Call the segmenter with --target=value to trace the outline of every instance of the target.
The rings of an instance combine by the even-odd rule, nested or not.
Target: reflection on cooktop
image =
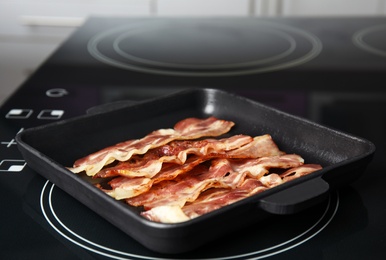
[[[265,21],[257,23],[249,20],[227,21],[208,20],[194,23],[183,21],[176,23],[172,21],[155,21],[149,20],[113,28],[97,34],[88,42],[88,50],[91,55],[101,62],[117,67],[130,70],[157,74],[183,76],[227,76],[266,72],[280,70],[305,63],[319,55],[322,48],[321,41],[314,35],[305,31],[288,25]]]
[[[245,230],[241,230],[224,238],[211,243],[202,250],[197,250],[182,255],[168,256],[168,259],[219,259],[243,259],[248,256],[256,259],[278,254],[287,251],[304,243],[316,236],[331,223],[339,207],[339,193],[331,193],[328,200],[323,203],[298,214],[286,216],[273,216],[270,220],[263,221],[264,225],[257,224]],[[46,181],[42,188],[40,196],[40,207],[47,222],[63,239],[79,246],[94,253],[117,259],[127,258],[132,259],[163,259],[164,255],[153,252],[145,248],[94,213],[50,182]]]
[[[164,255],[150,251],[109,223],[56,186],[37,174],[29,183],[24,197],[23,206],[24,211],[55,237],[69,248],[76,255],[84,259],[92,259],[91,255],[106,257],[110,259],[217,259],[263,259],[269,256],[275,256],[283,254],[292,254],[294,248],[305,244],[322,259],[322,255],[327,256],[333,252],[332,247],[336,242],[344,237],[352,235],[365,227],[368,221],[367,213],[360,196],[352,187],[346,187],[332,192],[327,200],[300,213],[282,216],[274,215],[251,226],[237,231],[204,246],[200,250],[178,255]],[[328,241],[321,246],[317,240]],[[341,222],[347,223],[342,227]],[[323,232],[326,228],[330,232]],[[353,213],[356,217],[352,218]]]
[[[382,24],[377,26],[367,27],[358,31],[353,35],[353,41],[355,45],[364,50],[371,53],[382,57],[386,57],[386,24]]]

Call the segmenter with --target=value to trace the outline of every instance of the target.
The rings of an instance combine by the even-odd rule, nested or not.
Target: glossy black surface
[[[363,172],[372,158],[375,148],[369,141],[335,131],[314,123],[264,106],[257,102],[221,91],[212,89],[196,89],[179,92],[146,102],[141,102],[136,105],[129,104],[125,107],[34,128],[27,129],[17,135],[16,140],[24,159],[31,168],[46,178],[148,248],[161,253],[183,253],[194,250],[207,243],[266,217],[267,213],[283,215],[293,214],[311,207],[325,200],[327,191],[356,180]],[[89,177],[74,174],[66,169],[78,158],[109,146],[131,139],[139,138],[156,129],[164,129],[185,118],[205,118],[209,116],[229,120],[236,124],[229,134],[246,134],[252,136],[259,136],[269,132],[279,148],[288,153],[301,154],[306,163],[321,164],[323,169],[256,195],[215,211],[202,217],[186,222],[172,225],[158,224],[146,220],[140,216],[138,208],[125,205],[107,196],[92,185],[100,181]],[[235,216],[242,218],[243,222],[235,221]],[[204,238],[201,233],[207,233]]]
[[[248,73],[241,75],[184,75],[180,76],[133,70],[113,66],[100,61],[88,51],[87,46],[99,32],[109,34],[111,29],[150,23],[147,19],[111,19],[93,18],[70,37],[7,101],[1,108],[0,127],[1,143],[0,186],[2,211],[0,215],[2,226],[0,234],[1,255],[6,259],[46,258],[65,259],[102,259],[116,258],[143,259],[151,257],[162,258],[208,258],[225,257],[218,252],[224,252],[232,259],[246,257],[258,258],[263,257],[252,252],[277,245],[302,233],[315,223],[311,221],[328,212],[323,228],[316,228],[315,235],[297,240],[287,248],[280,246],[277,251],[264,251],[273,259],[310,259],[383,259],[386,254],[384,243],[386,239],[386,208],[382,200],[386,195],[385,165],[386,147],[386,92],[381,88],[386,78],[385,36],[386,18],[372,18],[286,19],[264,19],[248,20],[247,24],[254,23],[261,30],[261,21],[277,31],[269,36],[290,35],[294,39],[301,37],[298,30],[309,33],[317,38],[313,45],[299,44],[292,54],[300,52],[309,53],[310,46],[319,51],[303,63],[271,71]],[[84,114],[90,108],[100,104],[120,100],[142,100],[188,87],[206,87],[219,88],[252,98],[285,111],[365,138],[373,142],[377,148],[374,159],[360,179],[347,187],[340,189],[332,195],[333,207],[320,206],[298,215],[278,217],[223,239],[188,255],[178,256],[159,255],[146,250],[56,187],[52,188],[51,196],[45,196],[50,187],[43,178],[26,166],[17,149],[14,137],[22,129]],[[230,37],[228,33],[242,27],[239,21],[233,25],[233,19],[225,19],[224,26],[232,24],[229,31],[216,21],[216,31],[221,31],[218,37],[227,39],[226,51],[235,44],[231,39],[245,39],[246,32]],[[196,58],[190,54],[188,62],[197,66],[203,63],[218,64],[205,56]],[[224,71],[219,68],[179,68],[180,72]],[[149,56],[140,56],[142,50],[123,46],[124,51],[148,60]],[[193,25],[195,20],[181,19],[201,38],[204,34]],[[282,40],[278,45],[280,54],[289,49],[289,40]],[[157,61],[172,63],[181,63],[182,59],[166,60],[169,56],[159,55]],[[58,223],[58,219],[65,225],[89,240],[82,240]],[[242,58],[228,58],[228,63],[245,62],[247,55]],[[152,37],[148,29],[143,37],[134,39],[138,43],[146,37]],[[212,23],[212,19],[200,19],[201,26]],[[153,64],[153,68],[165,68],[165,64]],[[118,44],[130,44],[127,37]],[[264,58],[258,51],[253,57]],[[56,215],[56,219],[50,210],[50,204]],[[119,253],[109,250],[105,248],[117,249]],[[192,50],[198,55],[202,52]]]

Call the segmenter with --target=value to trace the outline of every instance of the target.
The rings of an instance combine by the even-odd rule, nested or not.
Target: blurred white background
[[[46,59],[88,16],[109,16],[154,17],[189,16],[189,17],[208,16],[288,17],[293,16],[386,16],[386,0],[7,0],[0,0],[0,104]]]

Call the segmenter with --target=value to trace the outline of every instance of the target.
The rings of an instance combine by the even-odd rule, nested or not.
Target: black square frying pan
[[[367,140],[338,131],[266,106],[252,100],[219,90],[211,89],[191,89],[135,104],[121,103],[115,108],[109,107],[90,114],[37,127],[27,129],[17,135],[16,139],[20,150],[28,165],[37,172],[151,250],[163,253],[180,253],[190,251],[219,237],[256,222],[273,214],[293,214],[323,201],[330,190],[337,187],[354,181],[362,174],[369,163],[375,151],[375,146]],[[94,186],[94,180],[90,177],[80,174],[74,174],[65,167],[71,167],[74,161],[96,151],[123,141],[140,138],[153,131],[162,128],[171,128],[180,120],[190,117],[206,118],[210,116],[232,121],[236,123],[228,135],[241,134],[254,136],[270,134],[280,150],[301,155],[307,163],[321,164],[323,169],[242,200],[186,222],[169,224],[153,222],[142,217],[139,209],[112,198]]]

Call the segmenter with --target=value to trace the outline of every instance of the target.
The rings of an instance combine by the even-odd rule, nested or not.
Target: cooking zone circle
[[[356,46],[366,51],[379,56],[386,57],[386,24],[374,26],[360,30],[353,35],[353,41]]]
[[[42,189],[40,196],[40,204],[42,212],[49,225],[64,239],[80,247],[96,254],[108,257],[112,259],[208,259],[260,259],[279,254],[298,246],[311,239],[322,231],[333,219],[339,207],[339,193],[332,193],[326,202],[294,215],[276,216],[268,219],[266,223],[250,226],[247,231],[243,230],[238,233],[233,234],[228,238],[219,239],[197,250],[185,254],[164,256],[146,249],[137,242],[113,226],[77,201],[47,180]]]
[[[153,20],[113,28],[100,33],[91,38],[87,47],[90,54],[99,61],[119,68],[148,73],[178,76],[227,76],[269,72],[297,66],[307,62],[318,56],[322,49],[322,44],[317,37],[303,30],[290,26],[266,21],[257,23],[252,20],[238,20],[233,21],[225,20],[209,20],[190,22],[185,20],[151,21]]]

